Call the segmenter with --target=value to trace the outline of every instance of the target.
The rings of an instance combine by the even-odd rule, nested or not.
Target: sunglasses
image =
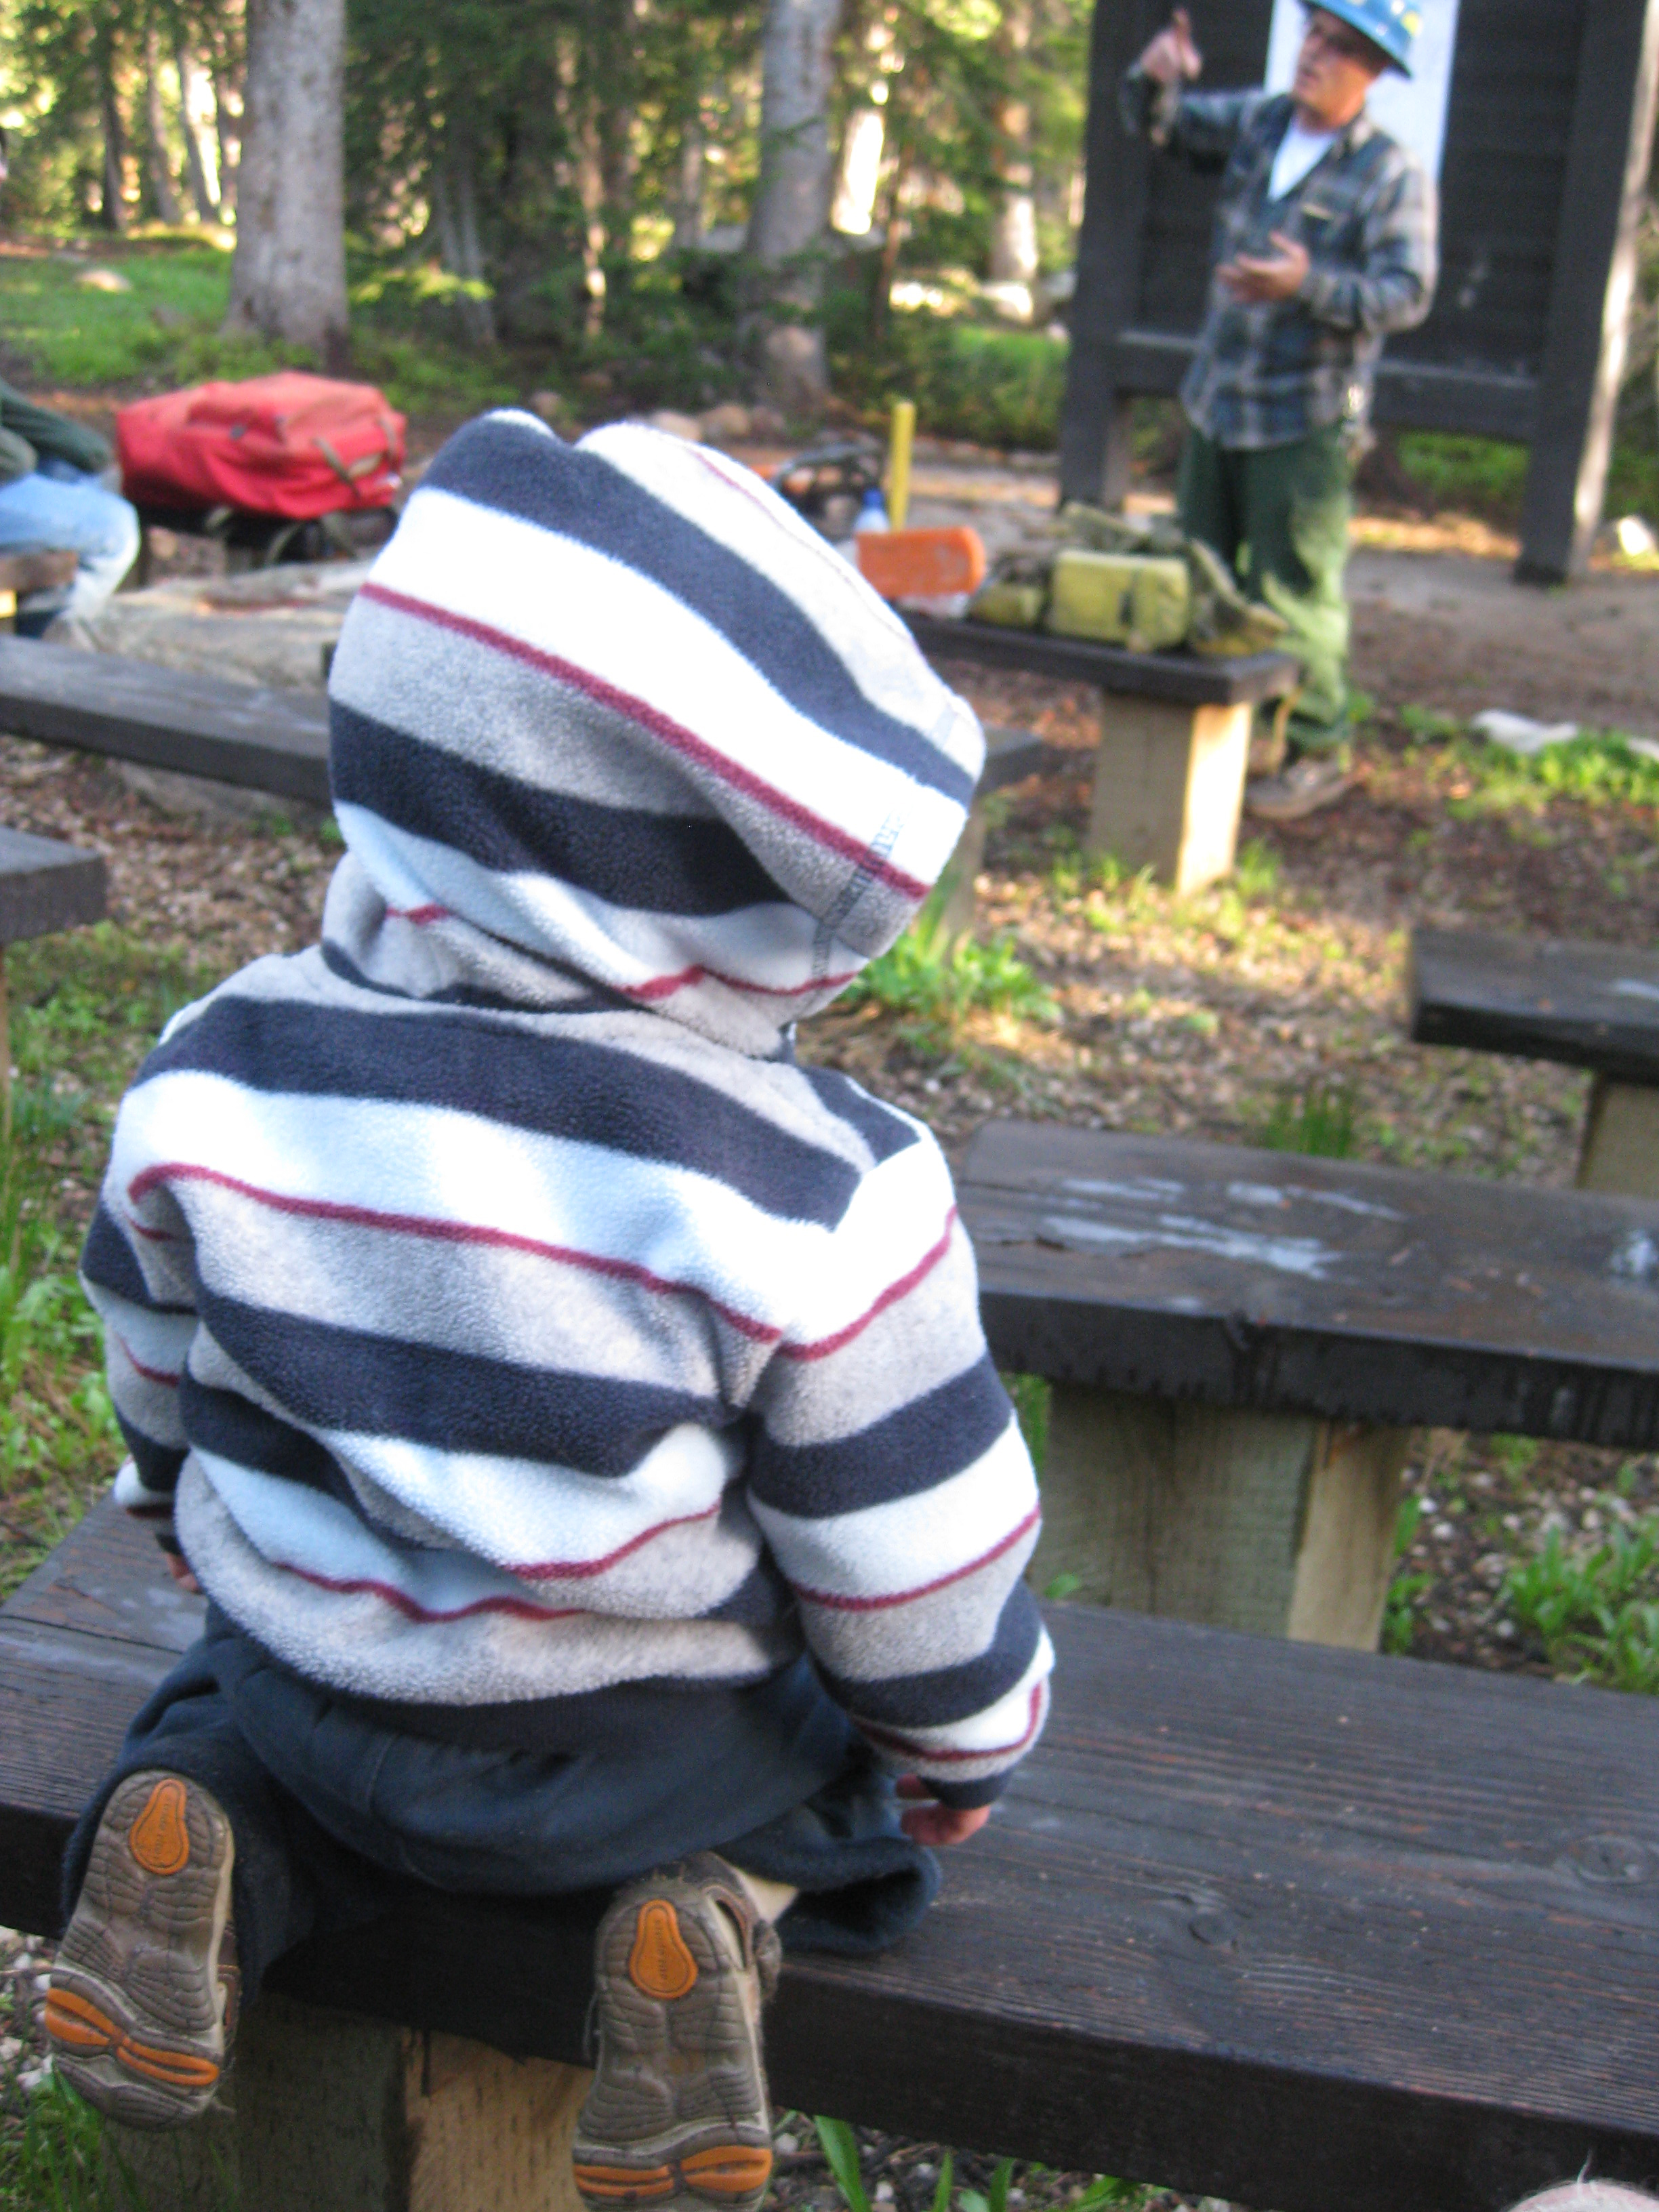
[[[1340,58],[1354,62],[1368,62],[1375,59],[1377,51],[1371,41],[1359,33],[1328,16],[1310,14],[1304,28],[1304,43],[1316,43]]]

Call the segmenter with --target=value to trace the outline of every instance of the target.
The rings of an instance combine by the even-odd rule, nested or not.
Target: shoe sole
[[[690,1904],[660,1894],[636,1899],[611,1917],[601,1934],[597,1976],[600,2019],[600,2064],[573,2145],[573,2172],[578,2192],[593,2212],[635,2204],[659,2207],[715,2205],[739,2212],[758,2206],[770,2181],[773,2162],[769,2110],[757,2021],[744,2001],[748,1970],[715,1923],[721,1909],[709,1899]]]
[[[150,1773],[128,1778],[113,1794],[98,1829],[79,1899],[52,1968],[44,2019],[58,2072],[94,2106],[118,2123],[146,2130],[169,2127],[196,2117],[210,2105],[224,2071],[223,1997],[216,1967],[230,1902],[234,1845],[228,1821],[204,1794],[177,1777]]]

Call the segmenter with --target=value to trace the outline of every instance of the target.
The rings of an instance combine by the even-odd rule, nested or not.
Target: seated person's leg
[[[78,573],[67,588],[27,595],[21,604],[17,627],[21,634],[39,635],[58,613],[86,617],[96,613],[113,592],[137,556],[140,532],[137,514],[126,501],[91,477],[52,464],[0,487],[0,553],[39,550],[74,551],[79,557]]]

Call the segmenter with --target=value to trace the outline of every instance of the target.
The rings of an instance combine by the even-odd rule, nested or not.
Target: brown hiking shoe
[[[229,1820],[209,1791],[176,1774],[149,1771],[125,1778],[112,1794],[97,1830],[80,1897],[52,1970],[45,2019],[57,2071],[97,2110],[125,2125],[155,2129],[175,2125],[204,2112],[214,2098],[228,2060],[237,1984],[229,1922],[234,1849]]]
[[[772,2166],[770,2118],[760,2030],[761,2005],[775,1984],[780,1954],[776,1932],[758,1914],[734,1871],[712,1853],[705,1853],[644,1878],[619,1893],[598,1932],[595,1974],[599,2051],[595,2079],[580,2118],[573,2152],[575,2186],[592,2212],[640,2204],[702,2212],[710,2204],[751,2212],[766,2193]]]
[[[1277,823],[1301,819],[1340,799],[1355,781],[1352,772],[1339,756],[1333,754],[1307,754],[1277,775],[1254,778],[1247,784],[1243,802],[1245,812],[1255,817]]]

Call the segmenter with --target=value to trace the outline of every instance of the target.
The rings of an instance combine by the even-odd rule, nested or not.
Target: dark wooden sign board
[[[1420,329],[1389,343],[1379,377],[1376,418],[1385,424],[1517,439],[1532,447],[1517,574],[1531,581],[1559,581],[1583,568],[1600,520],[1626,343],[1636,238],[1659,94],[1659,0],[1462,0],[1442,173],[1442,276],[1433,313]],[[1170,12],[1165,0],[1096,0],[1085,203],[1061,447],[1064,495],[1116,505],[1128,485],[1128,404],[1134,396],[1177,392],[1203,315],[1217,179],[1197,174],[1124,131],[1117,110],[1120,78]],[[1273,0],[1188,0],[1210,88],[1260,84],[1267,55]]]

